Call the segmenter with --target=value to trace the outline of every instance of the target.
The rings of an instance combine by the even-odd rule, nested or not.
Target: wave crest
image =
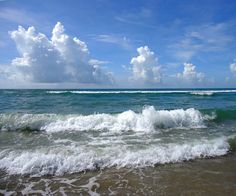
[[[34,130],[43,130],[47,132],[72,131],[86,131],[90,130],[99,131],[106,130],[119,132],[132,130],[133,131],[153,131],[158,129],[177,128],[200,128],[205,127],[204,124],[205,117],[201,113],[201,112],[193,108],[188,109],[162,110],[155,110],[154,106],[150,106],[145,108],[139,113],[135,113],[134,111],[130,110],[117,114],[103,114],[81,115],[68,115],[46,114],[0,114],[0,130],[23,130],[28,128]]]
[[[45,93],[52,94],[183,94],[202,95],[208,95],[208,96],[212,95],[216,93],[236,93],[236,90],[50,90],[52,91],[48,91]]]
[[[214,94],[214,93],[218,93],[217,92],[209,91],[194,91],[189,94],[194,95],[206,96],[210,96]]]

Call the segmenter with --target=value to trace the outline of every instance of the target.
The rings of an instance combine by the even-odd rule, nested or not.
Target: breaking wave
[[[236,90],[50,90],[52,91],[48,91],[45,93],[52,94],[182,94],[201,95],[208,95],[208,96],[216,94],[225,93],[236,93]]]
[[[197,95],[206,96],[210,96],[214,94],[215,93],[217,92],[207,91],[196,91],[189,93],[192,95]]]
[[[83,147],[74,145],[66,146],[63,145],[48,149],[40,149],[32,151],[12,151],[8,150],[0,152],[0,168],[10,174],[36,174],[45,175],[50,174],[57,175],[61,175],[65,173],[71,173],[89,170],[101,169],[111,167],[118,167],[116,168],[127,167],[134,168],[141,167],[154,166],[157,164],[173,163],[177,162],[186,161],[198,158],[221,156],[226,154],[230,150],[230,146],[226,138],[216,138],[218,139],[208,140],[194,141],[191,143],[180,144],[152,145],[145,149],[135,149],[135,151],[128,148],[124,145],[120,145],[112,147],[109,147],[98,150],[93,150]]]
[[[125,131],[143,131],[147,132],[152,131],[159,129],[174,128],[201,128],[205,127],[204,121],[213,118],[215,118],[208,115],[204,115],[199,111],[193,108],[188,109],[162,110],[155,110],[154,106],[150,106],[145,108],[139,113],[135,113],[134,111],[130,110],[117,114],[107,114],[75,115],[46,114],[21,114],[17,113],[11,114],[0,114],[0,130],[4,131],[27,130],[39,130],[48,132],[73,131],[87,131],[89,130],[100,131],[104,130],[120,132]]]

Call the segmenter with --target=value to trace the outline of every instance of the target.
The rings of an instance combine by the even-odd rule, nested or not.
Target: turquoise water
[[[235,141],[236,125],[236,89],[185,89],[147,90],[137,89],[133,90],[125,89],[107,90],[97,89],[95,90],[0,90],[0,169],[8,174],[60,175],[88,170],[94,170],[100,168],[139,168],[154,166],[158,164],[172,163],[204,158],[226,155],[233,150],[232,145]]]
[[[236,109],[236,90],[232,89],[214,89],[204,90],[200,89],[196,90],[183,89],[165,90],[123,90],[120,89],[116,90],[41,90],[0,90],[0,113],[46,113],[69,114],[82,114],[105,113],[117,113],[129,110],[137,112],[142,110],[144,106],[154,106],[157,110],[166,109],[177,109],[181,108],[185,109],[190,108],[194,108],[202,110],[207,109]]]

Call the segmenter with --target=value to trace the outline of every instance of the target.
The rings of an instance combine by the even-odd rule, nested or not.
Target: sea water
[[[157,168],[170,167],[168,175],[178,171],[178,165],[183,163],[187,165],[185,169],[197,163],[199,167],[205,164],[204,160],[215,160],[227,154],[227,161],[235,163],[236,129],[236,89],[150,89],[146,90],[140,89],[100,89],[66,90],[0,90],[0,175],[1,179],[0,186],[1,193],[7,194],[16,193],[26,194],[30,193],[39,194],[60,193],[66,194],[65,189],[71,193],[106,194],[127,194],[131,192],[144,190],[146,186],[150,186],[147,193],[154,194],[162,189],[155,190],[151,184],[158,177],[164,176],[159,173],[155,175]],[[115,179],[114,175],[120,176],[127,184],[136,178],[136,184],[127,186],[119,185],[121,178],[109,186],[100,179]],[[144,177],[140,176],[140,172],[149,176],[153,180],[140,189],[141,185],[137,185]],[[68,188],[61,189],[63,183]],[[37,183],[45,184],[41,188]],[[119,191],[119,186],[123,187],[122,192]],[[123,177],[129,172],[128,178]],[[87,176],[84,181],[82,175]],[[132,179],[129,175],[134,175]]]

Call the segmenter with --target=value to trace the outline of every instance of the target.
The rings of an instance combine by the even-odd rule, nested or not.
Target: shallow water
[[[60,176],[28,176],[30,175],[22,176],[18,175],[10,176],[1,172],[0,189],[0,193],[5,194],[15,194],[52,195],[74,195],[78,194],[85,195],[236,195],[236,154],[231,154],[223,157],[210,159],[198,159],[191,162],[186,162],[174,164],[158,165],[154,167],[141,168],[137,169],[119,168],[121,169],[112,168],[96,171],[90,171],[79,173],[67,174]]]

